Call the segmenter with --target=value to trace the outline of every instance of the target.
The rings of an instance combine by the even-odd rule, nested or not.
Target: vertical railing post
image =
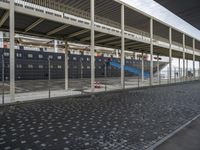
[[[124,69],[125,60],[124,56],[125,44],[124,32],[125,28],[124,25],[125,27],[124,22],[124,15],[125,17],[124,12],[124,6],[122,3],[121,8],[121,88],[123,89],[125,88],[125,84]]]
[[[91,50],[90,48],[91,54],[91,92],[94,92],[94,88],[95,76],[95,32],[94,28],[95,14],[95,0],[90,0],[91,7],[90,5],[91,13]]]
[[[172,30],[170,26],[169,31],[169,82],[171,85],[172,79]]]
[[[50,100],[51,96],[51,65],[50,58],[48,58],[48,90],[49,94],[48,92],[48,97]]]
[[[4,104],[4,75],[5,77],[4,72],[4,52],[2,55],[2,104]]]
[[[11,0],[10,3],[10,8],[9,12],[10,14],[9,18],[10,22],[9,20],[10,27],[9,32],[10,30],[10,98],[11,102],[15,102],[15,12],[14,7],[15,9],[15,4],[14,0]]]
[[[181,66],[180,58],[178,58],[178,70],[179,78],[179,82],[181,82],[181,69],[180,64]]]
[[[185,34],[183,34],[183,39],[182,37],[183,43],[183,82],[184,82],[186,77],[185,64]]]
[[[159,57],[159,53],[157,56],[157,76],[158,84],[160,84],[160,68]]]
[[[153,84],[153,20],[154,19],[150,18],[150,86],[154,85]]]
[[[142,77],[142,82],[144,82],[144,53],[142,51],[142,57],[141,62],[142,60],[142,67],[141,65],[142,69],[141,67],[142,73],[141,72]]]
[[[69,87],[69,79],[68,70],[69,66],[68,59],[68,52],[69,46],[66,40],[65,42],[65,90],[67,91]]]
[[[195,39],[193,37],[193,79],[194,81],[196,77],[195,64]]]

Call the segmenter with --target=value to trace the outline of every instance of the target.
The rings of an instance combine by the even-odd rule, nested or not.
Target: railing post
[[[196,73],[195,68],[195,39],[193,37],[193,79],[195,80]]]
[[[182,37],[183,43],[183,83],[185,81],[186,77],[185,64],[185,34],[183,34],[183,39]]]
[[[69,46],[66,40],[65,42],[65,90],[67,91],[69,86],[69,82],[68,79],[69,81],[68,70],[69,66],[68,61],[68,52]]]
[[[150,18],[150,86],[154,85],[153,84],[153,20],[154,19]]]
[[[10,34],[10,98],[11,102],[15,102],[15,12],[14,8],[15,8],[14,0],[11,0],[10,3],[10,17],[9,15],[10,23],[9,21],[10,25],[10,30],[9,28]]]
[[[95,34],[94,26],[95,12],[95,0],[90,0],[91,7],[90,5],[91,13],[91,51],[90,49],[91,53],[91,92],[94,92],[94,88],[95,74],[95,49],[94,51],[95,47],[95,36],[94,38]]]
[[[124,55],[125,45],[124,30],[125,30],[124,27],[125,26],[124,23],[124,6],[122,3],[121,8],[121,88],[124,89],[125,87],[124,72],[124,68],[125,60]]]
[[[172,79],[172,30],[170,26],[169,31],[169,82],[171,85]]]

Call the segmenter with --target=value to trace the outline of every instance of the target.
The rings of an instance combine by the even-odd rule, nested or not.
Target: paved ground
[[[64,79],[58,79],[56,80],[51,80],[49,85],[49,83],[48,80],[20,80],[16,81],[16,93],[36,92],[39,91],[47,91],[49,88],[49,86],[51,90],[64,90],[65,84],[65,83]],[[69,87],[70,89],[74,89],[78,91],[84,90],[90,88],[90,79],[86,78],[82,79],[69,79]],[[96,81],[99,81],[101,85],[102,91],[104,88],[106,83],[107,87],[107,90],[110,90],[118,88],[118,90],[121,86],[120,85],[121,79],[118,77],[114,77],[116,78],[105,78],[107,79],[101,78],[97,78]],[[138,87],[138,83],[139,85],[140,86],[149,86],[149,80],[146,80],[143,82],[137,78],[133,77],[126,77],[125,80],[126,86],[127,88],[132,87]],[[4,85],[4,91],[6,94],[9,93],[9,82],[6,82]],[[2,83],[0,81],[0,94],[2,93],[3,87]],[[166,84],[167,82],[167,80],[162,80],[161,84]],[[154,84],[157,85],[158,83],[155,78],[155,80]]]
[[[13,106],[0,107],[0,149],[4,150],[19,150],[23,149],[30,150],[41,150],[45,149],[50,150],[126,150],[142,150],[147,148],[173,131],[200,113],[200,98],[199,100],[200,82],[195,81],[187,84],[175,85],[164,87],[156,87],[152,88],[119,92],[115,92],[104,94],[99,94],[93,97],[87,96],[49,101],[44,101],[32,103],[21,104]]]
[[[165,142],[157,148],[154,150],[199,150],[200,148],[200,118],[198,118],[198,119],[194,121],[185,128],[179,132],[171,138]]]

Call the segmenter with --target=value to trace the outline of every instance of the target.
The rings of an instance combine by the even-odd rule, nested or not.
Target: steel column
[[[173,82],[172,81],[172,30],[170,26],[169,31],[169,83]]]
[[[9,18],[10,22],[9,20],[10,30],[9,28],[10,36],[10,98],[11,102],[15,102],[15,48],[14,50],[15,46],[15,36],[14,38],[15,34],[15,13],[14,6],[15,8],[14,0],[11,0],[10,3],[10,7],[9,14],[10,14]]]
[[[125,60],[124,56],[125,44],[124,29],[125,31],[124,26],[125,26],[124,23],[124,6],[122,3],[121,8],[121,88],[124,89],[125,87],[124,72],[124,68]]]
[[[160,72],[159,59],[159,53],[157,56],[157,75],[158,83],[160,83]]]
[[[91,92],[94,92],[94,88],[95,76],[95,33],[94,29],[95,9],[95,0],[90,0],[91,6],[90,5],[91,13]]]
[[[153,84],[153,20],[151,17],[150,22],[150,86],[154,85]]]
[[[144,53],[142,53],[142,57],[141,62],[142,60],[142,67],[141,65],[142,69],[141,67],[142,73],[141,72],[142,75],[142,82],[144,82]]]
[[[193,37],[193,79],[195,80],[196,73],[195,75],[196,72],[195,69],[195,39]]]
[[[183,40],[182,38],[183,42],[183,81],[185,81],[186,74],[185,67],[185,34],[183,34]]]
[[[69,66],[68,61],[68,54],[69,46],[66,40],[65,43],[65,89],[67,92],[69,83],[68,79],[69,81],[68,74],[68,70]]]
[[[179,62],[178,66],[179,72],[178,70],[179,74],[179,81],[181,77],[181,69],[180,64],[181,66],[181,62],[180,58],[178,58]]]

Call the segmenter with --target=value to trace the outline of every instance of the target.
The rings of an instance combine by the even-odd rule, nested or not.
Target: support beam
[[[98,33],[100,34],[96,34],[95,37],[96,38],[97,38],[107,35],[104,33]],[[91,37],[86,37],[84,38],[79,41],[83,42],[87,41],[91,39]]]
[[[15,102],[15,48],[14,50],[15,46],[15,9],[14,11],[15,6],[14,1],[10,1],[10,5],[9,18],[10,19],[9,24],[10,28],[9,26],[10,38],[10,98],[11,102]]]
[[[68,79],[69,81],[68,72],[68,67],[69,69],[68,60],[68,54],[69,46],[66,40],[65,42],[65,89],[67,92],[69,85],[68,87],[69,84]]]
[[[169,31],[169,82],[171,85],[172,79],[172,30],[170,26]]]
[[[153,20],[151,17],[150,22],[150,86],[154,85],[153,84]]]
[[[183,81],[185,81],[186,74],[185,67],[185,34],[183,34],[183,39],[182,37],[183,43]]]
[[[94,88],[95,76],[95,53],[94,55],[95,51],[95,36],[94,23],[95,19],[94,21],[95,17],[95,0],[90,0],[91,7],[90,5],[91,13],[91,92],[94,92]]]
[[[48,37],[50,35],[52,35],[67,28],[71,26],[69,25],[63,25],[47,33]]]
[[[69,35],[68,38],[76,37],[77,36],[88,32],[89,30],[88,29],[84,29],[84,30],[79,31]]]
[[[8,18],[9,16],[9,11],[6,11],[2,17],[1,16],[0,23],[0,27],[3,25]]]
[[[120,39],[120,37],[110,37],[105,39],[99,40],[95,43],[99,44],[97,43],[102,43],[115,40]]]
[[[28,26],[25,30],[25,32],[28,32],[29,31],[38,25],[46,19],[41,18],[39,19],[32,24]]]
[[[125,27],[124,22],[125,24],[124,11],[124,6],[122,3],[121,8],[121,88],[123,89],[125,88],[124,71],[125,60],[124,56],[125,46],[125,37],[124,33]]]
[[[142,53],[142,57],[141,62],[142,60],[142,67],[141,65],[142,69],[141,67],[142,73],[141,72],[142,77],[142,82],[144,82],[144,53]]]
[[[196,50],[195,43],[195,39],[193,37],[193,78],[195,81],[196,77],[195,64],[195,58],[196,60],[195,55],[195,48]]]

